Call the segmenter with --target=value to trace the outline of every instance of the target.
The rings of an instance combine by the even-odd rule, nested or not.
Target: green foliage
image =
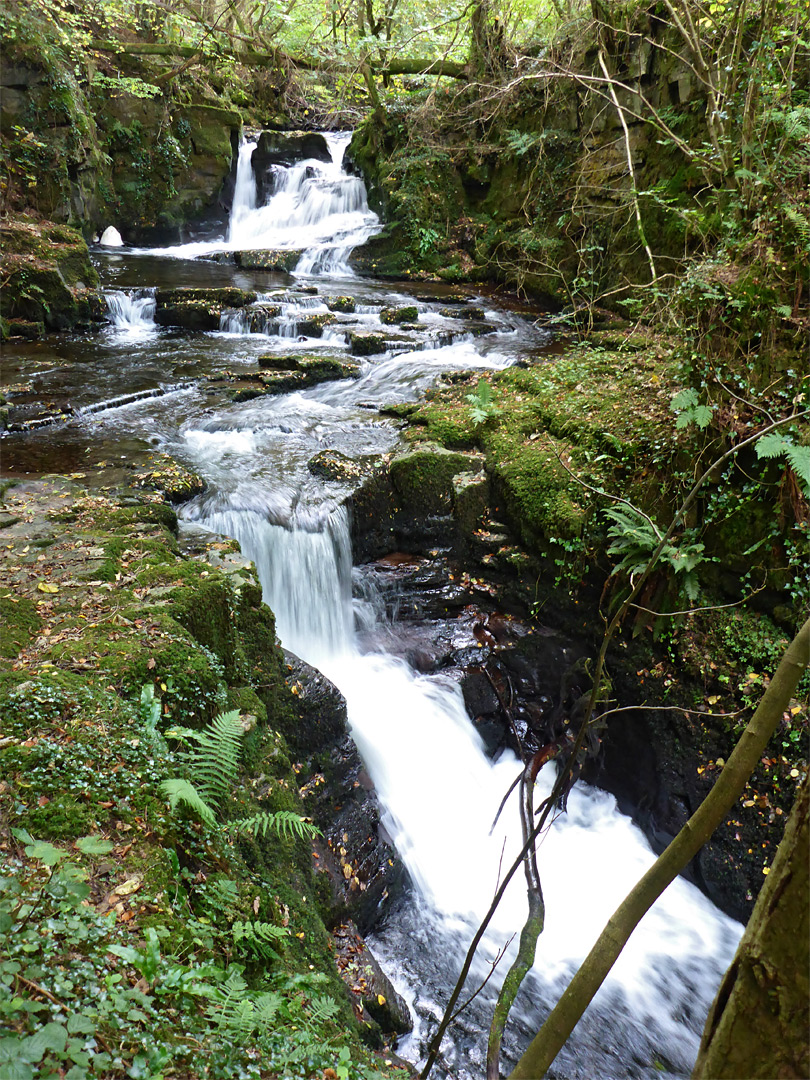
[[[204,823],[209,826],[213,826],[216,821],[216,813],[204,799],[197,788],[189,781],[183,778],[170,778],[161,783],[160,790],[167,799],[173,811],[176,811],[179,804],[183,804]]]
[[[281,810],[273,813],[267,812],[260,812],[250,817],[228,822],[226,827],[228,831],[234,835],[246,834],[261,837],[266,836],[268,832],[274,833],[283,838],[309,838],[322,834],[317,827],[294,812]]]
[[[676,429],[681,430],[688,427],[693,423],[701,430],[706,428],[712,420],[713,410],[709,405],[700,405],[697,392],[692,388],[687,388],[678,392],[673,398],[670,404],[671,410],[677,414]]]
[[[160,97],[162,91],[158,86],[148,83],[137,77],[126,77],[119,75],[115,77],[110,77],[100,72],[96,72],[93,78],[92,86],[103,91],[117,91],[140,99]]]
[[[810,446],[797,445],[791,437],[777,432],[772,432],[759,439],[755,445],[758,458],[763,459],[784,458],[793,470],[804,489],[805,494],[810,498]]]
[[[466,400],[470,403],[470,413],[474,423],[477,426],[484,423],[491,418],[499,416],[503,410],[495,404],[491,383],[485,380],[479,380],[475,392],[465,395]]]
[[[288,932],[285,928],[271,923],[260,921],[246,921],[236,920],[232,928],[234,943],[243,950],[263,958],[273,958],[277,955],[271,946],[287,936]]]
[[[652,556],[663,540],[663,535],[654,522],[633,507],[611,507],[605,511],[605,515],[612,523],[607,530],[612,542],[607,550],[609,555],[620,556],[620,561],[613,570],[611,576],[623,573],[632,580],[646,569]],[[671,540],[665,544],[658,558],[665,571],[674,575],[674,582],[677,595],[693,603],[698,599],[700,589],[697,568],[707,561],[704,544],[695,540],[693,531],[684,532],[678,544]]]
[[[215,808],[219,807],[230,792],[238,771],[239,756],[244,730],[240,723],[238,709],[217,715],[209,727],[203,731],[185,730],[182,735],[198,744],[180,756],[182,762],[186,765],[203,800]]]

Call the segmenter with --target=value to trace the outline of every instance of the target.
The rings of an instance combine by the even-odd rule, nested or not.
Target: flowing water
[[[490,836],[495,811],[519,768],[510,753],[490,761],[464,709],[459,686],[440,676],[420,676],[379,643],[394,640],[401,629],[365,596],[353,598],[349,524],[342,485],[317,479],[306,466],[313,455],[327,447],[355,457],[389,452],[398,446],[397,427],[377,413],[375,405],[413,400],[447,370],[498,369],[547,344],[529,322],[500,309],[487,310],[485,331],[474,337],[440,311],[440,301],[415,298],[416,289],[353,278],[346,262],[350,250],[379,227],[360,182],[341,168],[347,135],[330,136],[333,163],[302,162],[278,172],[268,204],[258,205],[248,142],[241,149],[229,231],[220,242],[147,252],[117,251],[98,255],[107,290],[109,327],[94,338],[57,338],[12,349],[5,362],[20,401],[49,399],[73,413],[61,423],[5,439],[4,470],[14,476],[104,464],[125,470],[160,449],[193,466],[208,482],[207,492],[181,509],[186,521],[236,537],[257,567],[284,645],[324,671],[345,693],[353,734],[384,807],[385,825],[408,869],[414,887],[378,928],[372,945],[414,1012],[415,1028],[399,1052],[419,1062],[454,981],[470,938],[519,842],[518,816],[511,804]],[[690,1072],[707,1008],[742,931],[690,885],[678,879],[642,922],[550,1075],[587,1078],[685,1076]],[[538,849],[547,913],[534,970],[519,996],[504,1053],[505,1065],[513,1062],[624,895],[654,859],[643,835],[616,808],[613,797],[580,783]],[[383,305],[417,303],[420,329],[401,333],[386,354],[361,361],[360,378],[236,404],[218,395],[202,376],[255,367],[260,355],[318,350],[343,356],[349,330],[385,330],[378,316]],[[220,332],[188,334],[154,324],[155,286],[235,284],[260,291],[257,307],[224,318]],[[500,975],[498,971],[446,1039],[437,1076],[482,1077],[486,1032]],[[498,951],[522,923],[526,902],[520,874],[502,903],[481,952],[470,987],[484,980]],[[224,251],[261,247],[303,249],[295,277],[252,273],[204,258]],[[356,314],[339,316],[323,337],[300,340],[299,327],[310,314],[328,311],[322,297],[347,292],[358,300]],[[262,321],[258,307],[269,300],[282,306],[280,318]],[[551,789],[553,765],[541,772],[537,802]]]

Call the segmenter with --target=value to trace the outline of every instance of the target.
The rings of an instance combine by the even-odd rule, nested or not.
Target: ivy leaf
[[[114,844],[110,841],[98,836],[86,836],[76,840],[75,844],[76,848],[84,854],[92,856],[108,854],[114,848]]]
[[[32,1063],[38,1063],[49,1050],[57,1054],[63,1052],[67,1043],[68,1032],[62,1024],[52,1022],[45,1025],[29,1038],[25,1040],[23,1050],[23,1058]]]

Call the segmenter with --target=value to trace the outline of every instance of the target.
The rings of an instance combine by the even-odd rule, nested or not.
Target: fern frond
[[[232,931],[235,944],[248,951],[265,958],[271,958],[275,956],[272,944],[286,937],[288,932],[285,928],[271,923],[259,921],[236,921],[233,925]]]
[[[207,1015],[218,1027],[220,1031],[226,1031],[246,1037],[252,1035],[259,1027],[264,1026],[273,1021],[283,1000],[278,993],[262,993],[253,998],[248,992],[246,983],[241,974],[232,973],[224,985],[220,988],[206,1010]]]
[[[239,722],[239,710],[219,714],[205,730],[196,734],[197,745],[182,756],[189,769],[194,783],[204,800],[217,808],[230,792],[238,773],[238,761],[244,730]]]
[[[168,799],[172,811],[176,811],[178,803],[183,803],[205,823],[210,826],[214,825],[216,818],[214,811],[194,785],[187,780],[178,778],[164,780],[160,786],[161,793]]]
[[[234,834],[248,834],[263,838],[269,832],[274,833],[285,839],[293,837],[306,838],[321,835],[321,831],[313,824],[307,821],[298,814],[292,811],[278,811],[276,812],[260,812],[249,817],[229,822],[226,829]]]
[[[331,997],[324,995],[320,995],[311,999],[309,1010],[312,1022],[319,1023],[332,1019],[339,1013],[339,1005]]]

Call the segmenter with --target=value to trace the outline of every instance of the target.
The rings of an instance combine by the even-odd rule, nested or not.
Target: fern
[[[182,803],[195,813],[206,824],[210,826],[214,825],[216,818],[215,812],[203,798],[197,788],[186,779],[174,778],[163,781],[160,786],[161,793],[169,800],[172,811],[176,811],[178,803]]]
[[[624,572],[631,578],[645,570],[653,553],[662,541],[662,534],[656,526],[635,509],[611,508],[605,511],[606,516],[614,522],[608,529],[608,535],[614,540],[608,549],[610,555],[622,556],[621,560],[613,570],[611,576]],[[685,534],[678,544],[671,541],[664,546],[659,557],[660,563],[674,572],[678,592],[683,594],[693,603],[699,596],[699,582],[696,570],[700,564],[709,560],[704,554],[704,544],[689,540]]]
[[[263,993],[253,997],[249,995],[246,982],[238,972],[230,974],[224,986],[217,990],[212,1001],[206,1009],[208,1017],[216,1023],[220,1031],[227,1031],[246,1037],[251,1036],[256,1030],[269,1024],[274,1020],[283,1000],[278,993]]]
[[[238,709],[217,715],[205,731],[190,733],[198,745],[182,756],[190,771],[194,782],[204,800],[217,808],[231,790],[238,774],[238,761],[244,730],[239,722]]]
[[[233,925],[232,931],[235,944],[245,950],[265,959],[271,959],[277,956],[271,945],[287,936],[288,931],[284,928],[268,922],[236,921]]]
[[[322,834],[314,824],[307,821],[298,814],[292,811],[278,811],[274,813],[268,812],[260,812],[250,817],[228,822],[227,829],[234,834],[245,833],[259,837],[264,837],[269,832],[273,832],[283,838],[290,838],[294,837],[307,838]]]
[[[803,488],[805,494],[810,496],[810,446],[804,446],[794,443],[791,437],[783,435],[777,432],[771,432],[758,440],[756,444],[757,455],[760,459],[764,458],[768,459],[780,457],[785,457]]]
[[[321,995],[311,998],[310,1007],[310,1019],[312,1023],[322,1023],[337,1016],[339,1012],[339,1006],[337,1002],[329,996]]]

